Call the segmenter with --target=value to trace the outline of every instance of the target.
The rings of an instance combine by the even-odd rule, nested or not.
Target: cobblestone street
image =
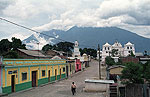
[[[105,97],[105,93],[91,93],[83,92],[84,84],[85,84],[84,81],[86,78],[94,78],[98,77],[98,61],[93,61],[90,63],[90,67],[85,69],[85,71],[82,71],[77,73],[72,76],[74,77],[70,77],[67,79],[60,81],[50,84],[44,85],[45,86],[36,87],[33,89],[28,90],[14,93],[10,94],[7,96],[4,97]],[[71,89],[70,90],[72,81],[74,81],[77,86],[77,91],[76,95],[72,96]],[[105,76],[106,73],[104,73],[105,69],[106,68],[102,67],[102,77],[106,77]]]

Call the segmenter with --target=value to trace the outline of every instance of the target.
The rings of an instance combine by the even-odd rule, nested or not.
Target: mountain
[[[116,40],[122,44],[123,45],[129,41],[132,43],[134,43],[136,51],[139,52],[143,52],[145,50],[150,50],[150,39],[148,38],[143,37],[138,35],[134,33],[120,28],[114,27],[79,27],[75,26],[66,31],[60,30],[54,30],[54,29],[49,31],[45,31],[41,33],[38,37],[39,38],[46,39],[44,40],[48,41],[50,37],[49,36],[52,36],[56,38],[51,38],[51,41],[47,43],[51,43],[54,44],[61,41],[61,40],[58,39],[62,39],[67,41],[74,42],[76,39],[79,43],[79,46],[82,48],[87,47],[88,49],[88,47],[97,49],[97,45],[100,44],[102,48],[102,45],[107,42],[111,44],[113,44]],[[24,40],[23,41],[23,42],[28,43],[30,43],[32,39],[30,37]],[[32,36],[34,40],[35,37]],[[48,35],[48,36],[45,36],[45,34]],[[39,41],[37,38],[36,39]]]

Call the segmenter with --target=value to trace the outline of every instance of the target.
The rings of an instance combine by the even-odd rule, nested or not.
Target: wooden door
[[[11,78],[11,88],[12,92],[15,92],[15,75],[12,75]]]
[[[61,78],[61,68],[60,70],[60,80]]]
[[[50,70],[48,70],[48,80],[50,83]]]
[[[32,71],[32,87],[36,87],[36,83],[37,85],[36,80],[37,80],[36,75],[36,71]]]
[[[68,66],[66,66],[66,74],[68,78]]]

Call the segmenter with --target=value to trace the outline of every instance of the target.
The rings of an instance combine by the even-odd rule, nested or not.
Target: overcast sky
[[[145,37],[150,38],[150,0],[0,0],[0,17],[7,19],[20,24],[34,29],[38,31],[46,31],[52,29],[61,29],[66,30],[74,26],[99,27],[114,26],[126,29],[133,32]],[[21,39],[22,40],[34,33],[34,32],[29,31],[11,24],[5,22],[0,20],[0,40],[4,38],[9,38],[10,40],[10,37],[14,36]]]

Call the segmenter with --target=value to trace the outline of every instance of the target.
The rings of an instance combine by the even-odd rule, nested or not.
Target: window
[[[108,49],[109,51],[109,46]]]
[[[132,47],[129,48],[132,49]]]
[[[106,46],[105,49],[106,51]]]
[[[42,77],[45,76],[45,70],[42,70]]]
[[[129,49],[129,47],[126,48]]]
[[[63,72],[65,72],[65,67],[63,67]]]
[[[108,53],[108,51],[105,52]]]
[[[22,81],[27,80],[27,72],[23,72],[22,75]]]
[[[128,51],[128,53],[131,53],[131,51]]]

